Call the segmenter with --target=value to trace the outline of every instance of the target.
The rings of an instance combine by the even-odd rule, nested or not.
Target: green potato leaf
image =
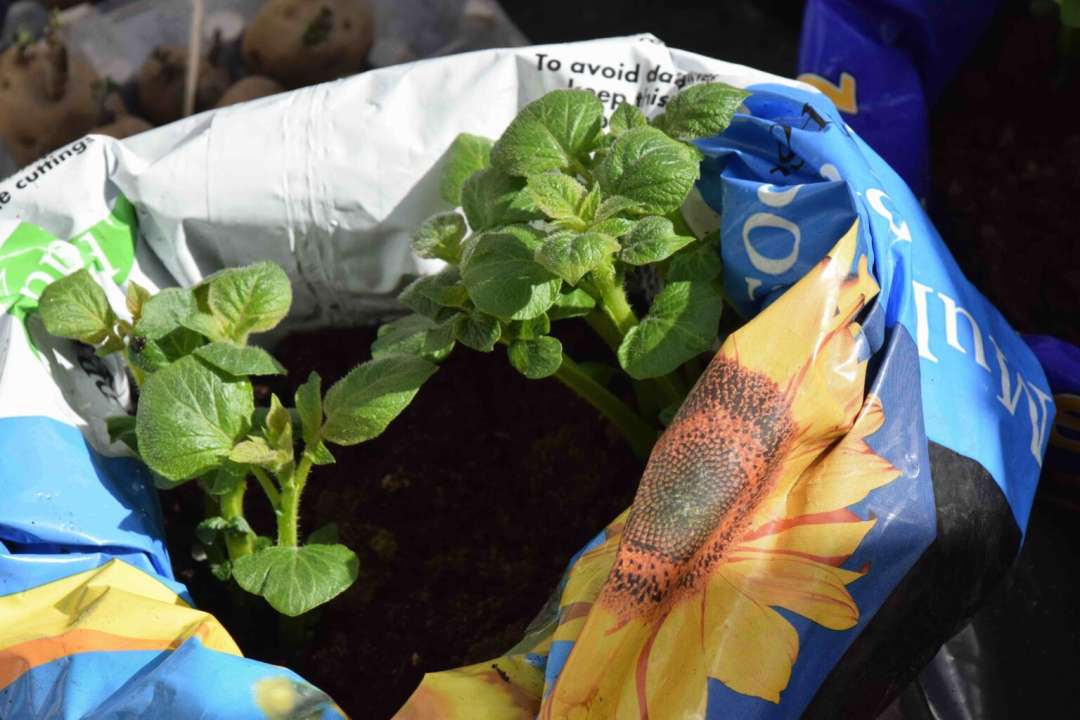
[[[337,523],[331,522],[311,532],[308,536],[305,542],[308,545],[332,545],[340,542],[340,533]]]
[[[293,432],[292,417],[288,410],[283,406],[276,394],[271,394],[271,404],[265,420],[265,436],[269,446],[278,452],[285,463],[293,460]]]
[[[536,318],[512,323],[509,329],[508,336],[513,339],[533,339],[548,335],[550,332],[551,325],[550,320],[547,315],[542,315]]]
[[[295,406],[301,421],[303,439],[306,445],[310,446],[318,441],[324,417],[322,403],[321,376],[316,372],[311,372],[305,383],[298,388],[294,397]]]
[[[247,434],[254,407],[252,388],[248,380],[225,375],[192,356],[187,355],[150,376],[143,385],[136,418],[136,432],[140,454],[151,469],[171,481],[187,480],[208,472],[221,464],[229,455],[234,445]]]
[[[619,243],[609,236],[593,232],[578,234],[567,232],[557,232],[544,239],[543,243],[536,252],[535,258],[538,263],[564,280],[571,285],[576,285],[585,274],[610,261],[611,255],[619,249]]]
[[[454,338],[468,347],[481,352],[490,352],[501,336],[501,327],[498,319],[483,313],[473,312],[458,314],[453,320],[452,326]]]
[[[642,204],[629,198],[615,195],[604,199],[600,205],[595,216],[595,220],[598,224],[604,221],[615,218],[620,215],[627,214],[635,216],[640,216],[645,214]]]
[[[662,376],[674,370],[692,357],[709,349],[716,339],[722,307],[722,298],[712,281],[681,281],[669,283],[654,300],[647,316],[627,333],[618,350],[618,358],[623,369],[634,378],[640,380]]]
[[[145,300],[140,306],[141,314],[133,329],[133,334],[152,340],[158,340],[184,327],[186,319],[198,311],[195,298],[191,290],[182,288],[166,288]]]
[[[452,265],[446,267],[438,273],[419,278],[406,287],[399,296],[399,300],[409,308],[430,316],[431,308],[464,308],[469,297],[468,292],[462,283],[459,269]]]
[[[679,235],[675,232],[672,222],[665,217],[649,216],[639,221],[623,241],[619,259],[628,264],[639,266],[662,261],[695,241],[695,237]]]
[[[104,341],[112,331],[117,319],[104,292],[88,271],[84,269],[52,282],[42,293],[39,303],[40,314],[49,333],[55,336],[73,339],[89,344],[96,345]]]
[[[462,205],[461,198],[462,189],[467,179],[475,173],[490,166],[490,158],[493,141],[487,138],[462,132],[455,138],[447,153],[446,161],[440,183],[440,197],[452,206]]]
[[[589,195],[589,191],[577,180],[562,173],[551,172],[530,176],[527,181],[527,188],[535,205],[549,218],[556,219],[578,218],[579,208]]]
[[[172,331],[156,339],[147,339],[144,335],[134,334],[129,345],[128,358],[132,365],[148,373],[153,373],[180,358],[191,354],[206,343],[203,336],[185,327],[178,327]]]
[[[136,420],[135,416],[125,415],[106,417],[106,427],[109,437],[111,443],[121,442],[137,454],[138,451],[137,439],[135,430]]]
[[[285,368],[266,351],[261,348],[252,346],[239,346],[223,342],[215,342],[195,348],[193,353],[212,366],[234,376],[249,376],[282,375],[286,374]]]
[[[750,94],[746,91],[723,83],[710,83],[688,87],[679,93],[668,102],[660,128],[676,139],[686,141],[713,136],[723,132],[729,125],[737,109]]]
[[[722,271],[722,261],[711,240],[707,238],[701,242],[690,246],[674,255],[670,260],[665,277],[669,282],[688,281],[706,281],[713,280],[719,277]]]
[[[549,310],[547,314],[551,321],[584,316],[596,307],[596,300],[583,289],[577,288],[561,293],[554,304]]]
[[[669,137],[655,128],[641,127],[627,131],[618,138],[607,156],[597,169],[598,180],[605,194],[622,196],[639,204],[646,214],[664,215],[681,207],[699,176],[699,163],[696,152],[688,146]]]
[[[613,113],[609,121],[609,130],[611,134],[617,137],[629,130],[648,126],[648,121],[643,113],[637,107],[622,102]]]
[[[446,358],[455,346],[452,332],[445,332],[441,325],[422,315],[414,313],[379,327],[376,340],[372,343],[371,350],[373,358],[378,358],[396,354],[417,355],[436,362]]]
[[[272,262],[260,262],[247,266],[223,270],[208,279],[207,304],[212,315],[216,318],[230,338],[237,342],[245,342],[248,335],[253,332],[264,332],[276,327],[287,314],[292,301],[292,291],[289,279],[282,268]]]
[[[562,283],[561,279],[536,262],[534,255],[541,242],[541,233],[528,227],[512,226],[497,232],[489,232],[477,237],[465,255],[461,271],[463,280],[471,300],[482,312],[507,320],[529,319],[543,314],[556,300]]]
[[[470,228],[476,233],[510,224],[520,223],[543,217],[533,204],[531,195],[526,191],[526,181],[522,178],[510,176],[494,168],[488,168],[471,176],[465,183],[462,190],[462,206]]]
[[[507,351],[509,360],[512,366],[528,379],[539,379],[551,376],[559,369],[562,363],[562,345],[556,338],[547,336],[530,339],[519,339],[512,342],[508,347]]]
[[[270,468],[279,466],[282,460],[278,451],[270,446],[265,438],[253,436],[236,444],[229,454],[229,460],[240,465],[253,465]]]
[[[126,306],[134,322],[138,322],[142,313],[142,307],[152,296],[149,290],[139,285],[133,280],[129,279],[125,300]]]
[[[594,183],[591,189],[578,206],[577,214],[586,224],[591,223],[595,220],[598,211],[603,199],[599,185]]]
[[[401,355],[375,359],[359,365],[330,388],[322,402],[326,420],[320,436],[326,440],[341,445],[353,445],[376,437],[382,433],[393,419],[409,404],[422,384],[436,371],[437,366],[418,357]]]
[[[233,564],[232,575],[242,588],[266,599],[273,608],[284,615],[295,617],[329,601],[350,587],[357,580],[359,562],[356,554],[343,545],[310,544],[300,547],[272,546],[238,559]]]
[[[594,225],[589,229],[593,232],[600,233],[617,239],[623,237],[634,228],[635,222],[626,218],[616,217],[612,217],[599,222]]]
[[[460,258],[461,249],[460,245],[467,232],[465,220],[456,212],[443,212],[428,218],[420,227],[412,238],[412,248],[417,255],[424,258],[438,258],[450,263],[457,263]]]
[[[227,460],[203,477],[199,482],[208,494],[216,496],[224,495],[233,492],[241,483],[245,482],[247,475],[247,468]]]
[[[509,175],[526,176],[554,170],[565,170],[577,165],[584,165],[601,130],[603,119],[603,106],[593,93],[585,90],[556,90],[525,106],[492,148],[491,159],[493,165]]]

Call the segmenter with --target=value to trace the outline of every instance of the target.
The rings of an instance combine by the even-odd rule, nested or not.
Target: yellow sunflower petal
[[[764,605],[785,608],[832,630],[846,630],[857,624],[860,610],[846,588],[842,571],[825,564],[782,556],[773,556],[766,558],[741,560],[725,563],[720,572],[743,592]]]
[[[656,636],[643,659],[647,702],[650,717],[704,718],[707,695],[707,681],[703,642],[704,623],[702,599],[699,595],[677,604],[663,620]]]
[[[545,720],[596,720],[618,718],[638,718],[635,688],[635,672],[640,653],[652,634],[652,625],[641,619],[634,619],[621,624],[614,613],[600,605],[594,604],[584,627],[568,658],[550,695],[545,700],[539,717]]]
[[[393,720],[533,720],[538,712],[543,688],[543,672],[522,659],[515,657],[503,657],[496,660],[447,671],[426,674],[420,685],[401,709],[394,715]]]
[[[750,540],[742,540],[737,547],[809,556],[811,559],[822,558],[847,558],[855,551],[865,536],[875,526],[876,520],[867,521],[829,522],[799,524]]]
[[[723,575],[717,574],[710,579],[705,596],[704,626],[707,673],[735,691],[777,703],[790,678],[792,666],[798,656],[799,640],[794,628],[777,612],[742,593]]]

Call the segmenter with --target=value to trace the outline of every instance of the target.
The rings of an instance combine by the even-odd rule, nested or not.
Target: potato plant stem
[[[578,395],[588,402],[605,417],[614,424],[624,437],[636,455],[642,458],[647,457],[656,439],[656,431],[617,397],[594,380],[564,353],[561,364],[554,376]]]
[[[221,517],[227,521],[244,517],[243,505],[246,488],[246,479],[238,484],[235,489],[221,496],[219,502]],[[253,536],[249,533],[239,533],[226,529],[224,536],[229,558],[234,561],[241,557],[252,554],[254,550]]]
[[[285,474],[281,477],[282,491],[280,498],[280,508],[278,518],[278,545],[284,547],[295,547],[299,545],[299,535],[298,522],[300,498],[312,467],[312,460],[306,450],[299,463],[291,473]]]

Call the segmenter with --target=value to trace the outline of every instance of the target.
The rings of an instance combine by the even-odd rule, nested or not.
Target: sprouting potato
[[[242,79],[232,85],[224,94],[215,106],[219,108],[277,94],[286,90],[280,83],[268,77],[259,75],[253,75]]]
[[[155,124],[166,124],[182,117],[188,51],[184,48],[173,46],[160,46],[153,51],[140,70],[137,80],[137,90],[142,114]],[[212,108],[225,92],[230,80],[226,69],[216,61],[217,49],[215,45],[208,56],[200,58],[195,107],[196,111]]]
[[[245,31],[243,42],[244,59],[250,72],[269,76],[292,88],[319,83],[352,74],[362,69],[373,41],[374,19],[368,0],[269,0]]]
[[[0,134],[14,160],[21,165],[26,165],[42,155],[83,135],[100,122],[102,103],[95,93],[99,78],[89,65],[67,49],[52,29],[41,40],[21,42],[0,54]]]

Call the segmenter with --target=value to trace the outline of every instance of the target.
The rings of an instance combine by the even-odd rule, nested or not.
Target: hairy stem
[[[246,480],[239,483],[235,489],[221,496],[219,502],[221,517],[228,521],[244,517],[243,506],[246,484]],[[253,536],[249,533],[240,534],[227,530],[224,535],[229,558],[234,561],[241,557],[252,554],[254,550]]]
[[[606,418],[613,423],[627,441],[633,451],[641,458],[647,457],[656,439],[656,431],[617,397],[594,380],[564,353],[560,367],[553,376],[590,404]]]
[[[301,495],[312,467],[312,460],[306,449],[300,461],[292,472],[282,476],[282,490],[280,498],[278,521],[278,545],[285,547],[298,547],[299,530],[298,521]]]
[[[623,336],[618,331],[610,317],[604,312],[593,310],[583,317],[585,321],[611,350],[613,353],[617,353],[618,349],[621,344]]]

